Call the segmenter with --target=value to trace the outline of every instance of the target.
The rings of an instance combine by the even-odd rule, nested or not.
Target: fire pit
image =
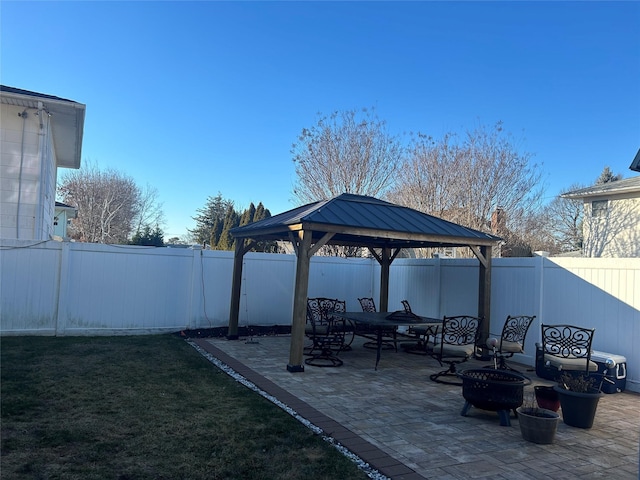
[[[466,416],[471,406],[484,410],[494,411],[498,413],[501,426],[510,426],[510,410],[514,410],[523,404],[523,387],[531,381],[522,375],[506,370],[489,368],[468,369],[457,374],[462,380],[462,393],[465,400],[465,404],[461,412],[461,416]]]

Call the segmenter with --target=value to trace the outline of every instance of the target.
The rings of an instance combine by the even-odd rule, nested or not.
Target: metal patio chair
[[[416,338],[418,342],[412,342],[402,343],[401,346],[406,353],[421,355],[428,355],[432,346],[429,343],[430,339],[434,340],[438,330],[433,328],[415,327],[409,327],[408,332],[409,336]],[[412,314],[412,309],[408,300],[405,299],[401,301],[405,313]]]
[[[355,323],[355,331],[356,335],[363,337],[369,340],[363,344],[363,347],[373,349],[377,349],[377,331],[369,326]],[[382,328],[382,348],[386,350],[393,350],[397,351],[397,327]],[[369,297],[358,298],[363,312],[377,312],[376,306],[373,298]]]
[[[406,299],[401,301],[402,304],[406,313],[412,313],[412,310],[409,302]]]
[[[309,365],[323,367],[340,367],[344,362],[337,356],[339,352],[345,350],[348,346],[345,342],[348,333],[345,328],[345,321],[338,317],[334,317],[333,312],[346,312],[346,302],[338,299],[321,298],[308,298],[307,303],[307,309],[305,333],[313,344],[305,348],[304,353],[310,357],[304,360]]]
[[[433,349],[430,354],[434,358],[439,362],[441,366],[448,365],[447,369],[437,373],[430,375],[430,379],[435,382],[453,385],[462,385],[462,381],[458,380],[456,365],[465,362],[474,355],[478,338],[479,329],[482,321],[480,317],[466,316],[456,316],[450,317],[444,316],[441,331],[435,336]]]
[[[587,375],[598,371],[598,364],[591,360],[593,335],[596,329],[585,328],[567,324],[551,325],[541,324],[542,343],[537,345],[536,354],[536,375],[543,378],[557,381],[564,372],[580,375]]]
[[[512,358],[515,353],[524,353],[524,346],[527,333],[536,316],[514,316],[508,315],[499,338],[494,338],[497,336],[491,335],[487,340],[487,346],[494,350],[494,368],[511,370],[517,373],[521,373],[507,365],[506,358]]]

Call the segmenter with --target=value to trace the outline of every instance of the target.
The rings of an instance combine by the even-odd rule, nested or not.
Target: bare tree
[[[549,218],[544,208],[540,212],[530,215],[523,219],[523,226],[520,239],[521,239],[522,245],[526,245],[531,253],[538,251],[545,251],[554,255],[564,251],[558,239],[553,233],[549,227]]]
[[[414,140],[409,154],[409,158],[398,173],[394,189],[389,193],[388,198],[392,201],[442,218],[457,216],[460,209],[460,205],[465,203],[464,196],[465,189],[459,180],[459,171],[463,166],[463,150],[451,141],[456,137],[452,134],[446,134],[438,141],[419,133]]]
[[[303,129],[292,149],[293,160],[296,165],[297,183],[294,189],[294,194],[302,204],[328,199],[343,193],[348,193],[378,197],[383,196],[393,183],[397,169],[402,160],[403,148],[398,138],[388,133],[386,129],[386,123],[378,119],[373,108],[361,110],[361,116],[354,110],[335,112],[328,117],[320,115],[315,126]],[[323,246],[317,254],[335,256],[357,256],[361,250],[355,247],[333,246]]]
[[[561,196],[557,196],[543,208],[543,214],[544,220],[542,229],[555,238],[560,252],[565,252],[580,251],[583,245],[583,230],[584,208],[582,199],[566,198]],[[585,188],[585,186],[580,184],[574,183],[566,191],[573,191]]]
[[[493,212],[500,208],[504,213],[504,222],[498,235],[522,239],[523,227],[527,218],[539,209],[542,197],[541,174],[538,165],[530,163],[531,154],[518,151],[511,136],[503,131],[502,123],[498,122],[493,128],[479,127],[466,133],[462,141],[454,133],[448,133],[438,140],[422,135],[415,137],[411,147],[408,159],[399,173],[395,187],[388,197],[393,201],[462,225],[482,231],[491,231],[491,217]]]
[[[379,120],[375,114],[374,109],[362,109],[362,119],[355,110],[334,113],[328,117],[319,115],[316,125],[309,129],[304,128],[292,148],[293,161],[296,165],[297,183],[294,189],[294,194],[303,204],[326,199],[344,193],[377,196],[382,196],[393,183],[396,170],[401,161],[403,150],[399,139],[387,132],[385,122]]]
[[[140,221],[141,215],[147,216],[149,212],[159,212],[161,219],[161,209],[153,203],[153,190],[145,196],[132,178],[112,169],[101,170],[94,164],[88,163],[83,169],[71,171],[64,175],[58,188],[58,193],[63,202],[76,207],[78,211],[78,217],[72,220],[69,230],[71,237],[84,242],[121,244],[127,242],[135,230],[136,222]]]
[[[133,232],[141,232],[148,227],[158,227],[164,224],[164,217],[163,204],[158,202],[159,193],[157,189],[147,184],[144,189],[139,189],[139,207],[138,212],[133,222]]]

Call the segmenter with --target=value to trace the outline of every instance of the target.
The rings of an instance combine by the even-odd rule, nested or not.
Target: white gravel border
[[[252,390],[273,403],[289,414],[316,434],[322,436],[323,440],[333,446],[346,457],[356,464],[358,468],[365,472],[368,477],[377,480],[391,480],[390,478],[382,474],[338,442],[332,437],[328,435],[319,427],[315,425],[300,415],[294,410],[280,401],[275,397],[269,394],[261,389],[214,356],[195,343],[191,339],[185,340],[202,355],[221,370],[243,385]]]

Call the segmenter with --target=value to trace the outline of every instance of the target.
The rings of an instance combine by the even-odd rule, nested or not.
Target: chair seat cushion
[[[585,358],[571,357],[566,358],[562,357],[558,357],[548,354],[544,354],[544,358],[545,364],[549,364],[559,370],[585,370]],[[598,371],[598,366],[594,361],[589,361],[589,371],[592,372]]]
[[[502,343],[500,350],[503,352],[514,353],[522,353],[524,352],[523,345],[518,342],[506,341],[505,339]]]
[[[443,356],[456,357],[468,357],[472,355],[474,351],[474,345],[454,345],[444,344],[442,350]]]

